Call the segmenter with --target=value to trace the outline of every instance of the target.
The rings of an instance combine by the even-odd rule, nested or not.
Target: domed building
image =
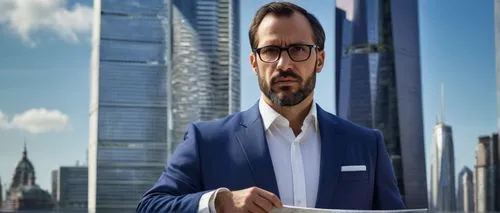
[[[27,150],[25,144],[22,158],[19,162],[15,170],[10,188],[6,191],[6,197],[4,202],[3,209],[7,211],[30,210],[48,210],[52,209],[54,205],[51,197],[49,193],[38,186],[35,181],[36,181],[35,170],[32,163],[30,161],[27,156]]]

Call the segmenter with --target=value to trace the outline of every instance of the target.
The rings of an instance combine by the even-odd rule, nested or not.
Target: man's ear
[[[316,62],[316,73],[320,73],[321,72],[324,65],[325,55],[325,51],[323,50],[317,52],[318,56]]]
[[[258,74],[257,67],[257,58],[255,54],[253,53],[251,53],[249,57],[250,63],[252,67],[253,72],[256,74]]]

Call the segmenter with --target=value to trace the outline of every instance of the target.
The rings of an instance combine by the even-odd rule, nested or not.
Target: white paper
[[[351,210],[333,209],[329,209],[309,208],[290,206],[284,205],[284,207],[282,208],[275,208],[270,212],[273,213],[351,213],[355,212],[360,213],[427,213],[429,209],[415,209],[393,210]]]

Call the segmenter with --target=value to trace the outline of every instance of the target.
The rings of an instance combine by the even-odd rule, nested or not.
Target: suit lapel
[[[236,131],[236,138],[240,144],[247,159],[254,179],[256,183],[257,187],[264,189],[273,193],[279,197],[279,193],[272,162],[269,151],[261,117],[257,103],[254,106],[247,111],[243,112],[243,122],[241,122],[241,127],[237,133]]]
[[[336,186],[338,181],[338,177],[340,173],[341,165],[344,155],[345,142],[340,135],[339,125],[333,116],[329,114],[318,106],[317,105],[317,110],[321,144],[320,171],[318,194],[316,204],[316,208],[330,208],[331,206]]]

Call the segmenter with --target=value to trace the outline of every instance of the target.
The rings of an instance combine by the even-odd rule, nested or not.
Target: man
[[[382,135],[377,131],[361,127],[341,119],[325,111],[314,103],[313,96],[317,73],[321,72],[325,59],[324,46],[325,34],[318,20],[301,7],[288,2],[273,2],[265,5],[258,10],[250,27],[249,34],[252,50],[250,60],[253,70],[257,76],[262,95],[258,103],[246,111],[234,114],[220,120],[194,123],[188,126],[184,141],[179,145],[160,178],[153,187],[145,193],[137,208],[137,212],[266,212],[286,205],[332,209],[400,209],[405,208],[400,196]]]

